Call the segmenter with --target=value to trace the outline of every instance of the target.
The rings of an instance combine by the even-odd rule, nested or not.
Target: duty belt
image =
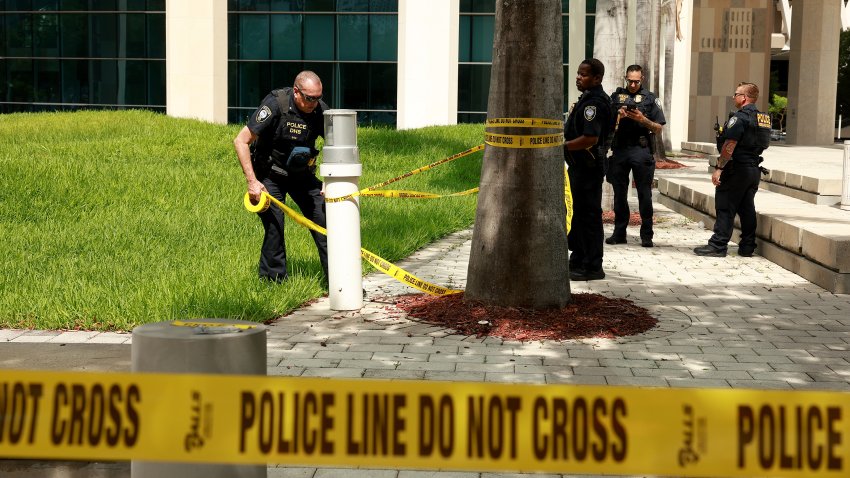
[[[271,172],[285,177],[289,175],[289,173],[282,167],[277,165],[273,165],[269,168]]]
[[[625,147],[630,146],[628,147],[638,146],[645,147],[649,147],[649,138],[643,135],[633,137],[623,137],[617,138],[615,144],[618,146]]]

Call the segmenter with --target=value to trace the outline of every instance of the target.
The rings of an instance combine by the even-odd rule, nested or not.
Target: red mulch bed
[[[629,217],[629,221],[628,225],[633,226],[638,226],[642,224],[642,221],[639,212],[631,212]],[[603,224],[614,224],[615,217],[615,213],[612,211],[603,211],[602,216]],[[657,223],[655,217],[653,217],[653,224]]]
[[[443,296],[432,296],[421,294],[400,296],[396,298],[395,306],[407,312],[408,316],[424,322],[453,329],[462,335],[473,335],[477,337],[496,337],[504,339],[524,341],[541,340],[562,340],[586,338],[612,338],[632,335],[644,332],[654,327],[658,321],[650,315],[647,310],[625,299],[616,299],[590,293],[573,293],[571,302],[563,309],[535,310],[485,305],[481,302],[464,300],[464,293]]]
[[[689,167],[674,160],[668,159],[656,161],[656,169],[677,169],[687,167]]]

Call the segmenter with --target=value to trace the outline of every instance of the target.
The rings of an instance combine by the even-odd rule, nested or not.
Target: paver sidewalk
[[[269,327],[268,375],[286,376],[366,378],[493,382],[552,383],[670,387],[835,390],[850,391],[850,296],[833,294],[760,257],[741,258],[732,246],[726,259],[697,257],[690,251],[710,238],[710,231],[656,204],[655,248],[640,248],[637,227],[628,227],[628,245],[605,245],[605,281],[572,282],[572,293],[591,292],[628,299],[646,308],[660,320],[657,327],[643,334],[615,339],[593,339],[558,342],[523,342],[455,335],[454,331],[410,320],[390,304],[392,296],[416,292],[377,272],[363,278],[370,300],[357,312],[332,312],[325,297],[282,318]],[[472,230],[464,230],[432,244],[398,264],[432,283],[464,288]],[[293,468],[269,468],[269,477],[308,477],[477,478],[518,475],[420,471]],[[0,331],[0,341],[15,343],[129,343],[129,334],[58,333],[34,331]],[[21,367],[7,361],[0,344],[0,367]],[[114,348],[106,355],[122,361]]]
[[[380,297],[416,292],[380,274],[369,274],[363,284],[372,300],[359,312],[336,312],[329,310],[327,298],[298,310],[270,326],[269,375],[546,383],[568,383],[681,387],[850,390],[850,296],[834,295],[757,256],[750,258],[737,257],[734,246],[726,258],[698,258],[690,250],[706,242],[711,232],[657,205],[655,248],[640,248],[637,229],[629,227],[629,244],[605,247],[606,280],[571,283],[573,293],[590,292],[629,299],[651,311],[659,320],[659,326],[643,334],[615,339],[593,339],[558,342],[523,342],[455,335],[453,331],[411,320]],[[465,286],[471,231],[458,232],[414,254],[399,265],[431,282],[461,288]]]
[[[701,226],[656,204],[655,248],[641,248],[637,228],[628,228],[628,245],[605,246],[606,280],[571,284],[573,293],[586,292],[628,298],[651,311],[659,320],[658,326],[644,334],[616,339],[593,339],[558,342],[523,342],[455,335],[453,331],[414,321],[377,298],[415,292],[378,273],[368,275],[363,283],[373,301],[357,312],[330,312],[326,298],[286,316],[270,327],[269,375],[530,383],[558,383],[693,388],[720,388],[850,390],[850,296],[835,295],[760,257],[739,258],[733,246],[725,259],[696,257],[691,248],[705,243],[712,233]],[[458,232],[414,254],[399,265],[430,282],[464,288],[471,236],[470,230]],[[470,477],[517,476],[468,473],[270,468],[271,477],[292,476]]]

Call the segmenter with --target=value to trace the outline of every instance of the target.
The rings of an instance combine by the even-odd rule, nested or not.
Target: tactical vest
[[[271,93],[277,100],[279,112],[278,121],[270,141],[264,141],[263,136],[255,142],[256,147],[255,156],[260,159],[261,169],[267,169],[274,166],[284,169],[291,173],[302,173],[314,170],[312,162],[304,166],[294,167],[287,164],[287,160],[293,149],[297,146],[304,146],[310,148],[310,156],[314,158],[318,153],[314,144],[308,144],[307,140],[310,136],[309,123],[298,115],[290,113],[290,107],[292,91],[291,87],[273,90]],[[316,109],[321,113],[322,109],[321,103]]]
[[[771,122],[769,114],[752,109],[742,109],[741,112],[747,115],[747,126],[746,131],[738,146],[753,152],[758,155],[765,149],[769,147],[770,141],[770,136]]]
[[[654,104],[654,97],[647,91],[643,89],[639,90],[634,96],[627,89],[622,87],[618,87],[613,96],[613,107],[616,112],[620,107],[632,102],[640,112],[649,118],[648,114],[650,105]],[[625,143],[629,141],[635,142],[638,136],[642,136],[649,138],[651,131],[647,128],[633,121],[621,121],[618,127],[615,143],[616,144],[621,142],[619,138],[626,138]]]

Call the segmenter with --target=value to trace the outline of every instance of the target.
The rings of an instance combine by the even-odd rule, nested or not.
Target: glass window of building
[[[0,99],[0,112],[88,109],[144,108],[165,112],[165,0],[7,0],[0,4],[0,57],[4,58],[0,73],[0,80],[8,86]]]
[[[295,76],[304,69],[314,70],[322,79],[325,101],[333,108],[357,109],[360,124],[379,123],[395,124],[396,112],[398,20],[398,0],[228,0],[228,34],[239,41],[229,47],[228,75],[229,81],[228,122],[243,123],[272,89],[291,86]]]
[[[494,35],[495,7],[495,0],[460,0],[459,36],[458,97],[458,123],[483,122],[486,118]],[[568,64],[569,42],[569,0],[562,0],[563,65],[565,77],[564,86],[564,96],[566,99],[572,73]],[[586,0],[587,17],[586,21],[587,29],[585,47],[585,57],[592,57],[596,4],[596,0]]]

